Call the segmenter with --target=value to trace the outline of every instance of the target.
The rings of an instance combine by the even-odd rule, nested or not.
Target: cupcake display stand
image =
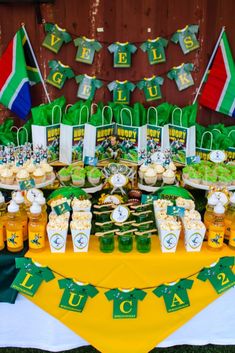
[[[75,187],[80,188],[86,192],[86,193],[91,194],[95,193],[102,190],[102,189],[104,185],[104,183],[103,183],[96,185],[92,186],[92,185],[86,187],[86,185],[82,187],[81,186],[77,186],[73,184],[70,182],[64,182],[59,179],[60,181],[61,186],[71,186]]]
[[[54,183],[55,179],[55,175],[53,172],[53,175],[51,179],[47,180],[44,182],[39,184],[35,184],[35,186],[33,187],[37,188],[37,189],[46,187]],[[11,185],[0,183],[0,189],[11,190],[19,190],[19,186],[17,182],[17,184],[11,184]]]
[[[154,192],[161,188],[163,186],[167,186],[171,185],[178,186],[179,184],[180,183],[176,182],[172,184],[166,184],[162,181],[161,185],[159,182],[159,186],[155,186],[151,185],[143,184],[139,182],[138,183],[138,188],[143,191],[150,192]]]
[[[201,184],[194,183],[188,180],[183,177],[182,178],[184,184],[192,187],[197,189],[206,190],[206,191],[210,190],[210,186]],[[229,186],[225,186],[223,187],[230,191],[235,190],[235,185],[231,185]],[[222,185],[217,185],[220,186],[222,187]],[[213,184],[214,186],[217,184]]]

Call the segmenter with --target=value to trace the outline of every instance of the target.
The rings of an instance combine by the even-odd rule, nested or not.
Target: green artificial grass
[[[198,346],[194,346],[185,345],[181,346],[176,346],[168,348],[158,348],[154,349],[149,353],[235,353],[235,346],[226,346],[214,345]],[[30,349],[12,348],[0,348],[0,353],[50,353],[47,351],[41,350],[29,348]],[[67,351],[60,352],[62,353],[100,353],[96,349],[90,346],[86,346],[88,347],[83,347]]]

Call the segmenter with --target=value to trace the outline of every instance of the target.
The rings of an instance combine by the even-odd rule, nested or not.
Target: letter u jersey
[[[64,292],[61,299],[59,306],[60,308],[65,309],[71,311],[82,312],[87,302],[88,298],[88,297],[92,298],[96,296],[99,292],[98,291],[94,286],[87,284],[83,284],[75,281],[71,279],[62,279],[58,281],[60,289],[64,289]]]
[[[235,276],[232,270],[232,268],[234,265],[234,257],[223,257],[216,263],[208,267],[203,268],[198,275],[197,278],[202,281],[206,281],[209,280],[211,284],[217,293],[220,294],[227,290],[233,286],[235,285]]]
[[[195,84],[194,83],[191,73],[189,72],[194,70],[194,65],[190,63],[185,63],[187,64],[182,63],[182,64],[176,67],[174,67],[167,73],[167,77],[172,80],[175,80],[177,86],[180,92],[181,91],[183,90]]]
[[[108,84],[108,87],[109,91],[113,91],[113,101],[116,103],[125,104],[129,104],[130,102],[130,92],[131,92],[135,89],[135,85],[132,83],[126,80],[124,81],[120,81],[116,80]]]
[[[11,287],[22,293],[30,296],[34,296],[41,284],[44,280],[48,282],[54,278],[53,272],[47,267],[39,266],[34,263],[30,258],[15,258],[16,268],[20,270],[11,285]]]
[[[68,66],[63,64],[59,61],[55,60],[50,60],[48,64],[48,65],[51,69],[46,81],[59,89],[61,89],[63,86],[66,80],[74,77],[74,73],[72,69]]]
[[[179,43],[184,54],[186,54],[198,48],[199,48],[199,43],[197,39],[195,34],[197,34],[199,29],[199,26],[197,25],[187,25],[185,28],[177,30],[171,38],[171,41],[175,43]]]
[[[61,28],[56,24],[46,23],[44,27],[47,34],[42,44],[42,46],[43,46],[56,53],[58,53],[63,43],[69,43],[72,39],[70,35],[66,30]]]
[[[161,297],[163,296],[167,312],[173,312],[184,308],[190,306],[190,303],[187,292],[187,289],[191,289],[193,284],[193,280],[185,279],[183,279],[176,282],[169,283],[161,285],[155,289],[154,290],[153,292],[156,296]]]
[[[141,50],[145,52],[147,51],[148,56],[149,64],[152,65],[165,62],[166,61],[165,50],[164,48],[167,46],[168,42],[166,39],[159,37],[155,38],[157,39],[151,40],[149,39],[140,46]]]
[[[135,53],[137,49],[138,48],[134,45],[128,42],[125,43],[115,42],[108,47],[108,49],[110,53],[114,53],[114,59],[113,64],[114,68],[127,68],[131,67],[131,54]]]
[[[161,85],[163,84],[164,80],[162,77],[158,76],[159,77],[154,76],[151,78],[143,78],[145,79],[138,82],[137,86],[139,89],[144,91],[144,93],[146,101],[150,101],[157,100],[162,98],[160,86]]]
[[[96,89],[97,89],[103,86],[102,82],[100,80],[96,79],[96,76],[89,76],[85,74],[86,75],[77,75],[75,78],[77,83],[79,83],[79,87],[77,93],[77,97],[84,99],[91,99],[91,101],[94,97]]]
[[[77,53],[76,56],[76,61],[79,61],[86,64],[90,64],[90,66],[93,62],[96,50],[98,53],[102,47],[102,46],[98,41],[94,39],[90,39],[85,37],[80,37],[73,40],[76,47],[78,47]]]
[[[141,300],[141,301],[145,298],[146,294],[143,290],[135,289],[129,290],[115,289],[111,289],[105,293],[106,298],[110,301],[113,300],[113,318],[115,319],[130,318],[136,318],[137,316],[137,311],[138,301]]]

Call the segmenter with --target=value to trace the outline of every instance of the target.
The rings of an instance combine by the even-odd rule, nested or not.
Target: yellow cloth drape
[[[152,293],[152,289],[146,289],[146,287],[154,287],[166,282],[170,282],[193,275],[205,266],[209,266],[223,256],[234,256],[234,252],[225,245],[221,251],[217,252],[207,249],[204,243],[201,253],[187,253],[180,239],[176,254],[161,254],[158,237],[153,237],[151,253],[141,254],[135,250],[127,254],[121,253],[117,250],[109,254],[100,253],[98,239],[91,238],[89,253],[73,253],[71,239],[67,243],[67,248],[65,254],[51,254],[48,246],[44,251],[37,253],[29,251],[26,255],[42,265],[50,267],[53,271],[57,272],[55,280],[42,284],[34,297],[28,299],[59,320],[103,353],[143,353],[147,352],[188,321],[195,315],[218,297],[210,283],[197,280],[195,275],[189,278],[195,280],[192,289],[188,291],[190,306],[175,312],[167,313],[164,302],[163,297],[159,298]],[[89,298],[82,313],[66,311],[58,307],[63,291],[59,289],[57,280],[61,278],[60,275],[97,286],[100,293],[93,298]],[[109,288],[121,288],[125,289],[133,287],[143,289],[148,293],[145,299],[138,302],[138,315],[136,319],[112,319],[113,302],[107,300],[104,294]]]

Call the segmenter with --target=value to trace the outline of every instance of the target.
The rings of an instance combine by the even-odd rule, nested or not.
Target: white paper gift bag
[[[60,162],[67,164],[77,163],[83,161],[84,136],[85,130],[85,124],[81,124],[82,118],[82,113],[84,109],[87,115],[86,122],[88,122],[89,116],[89,111],[87,106],[83,105],[79,112],[78,125],[73,125],[61,124],[60,133],[60,159],[59,157]]]
[[[147,111],[147,152],[152,154],[153,153],[157,151],[163,152],[167,149],[169,148],[169,128],[167,124],[163,126],[159,126],[158,123],[158,112],[156,107],[150,106]],[[149,121],[149,114],[152,109],[155,113],[156,120],[155,121],[155,125],[150,124]]]
[[[45,150],[47,147],[48,153],[48,162],[53,162],[59,160],[59,156],[60,134],[60,123],[54,125],[54,121],[55,115],[57,112],[59,115],[59,120],[61,123],[62,112],[61,108],[59,105],[55,105],[52,110],[52,124],[47,126],[32,125],[32,136],[33,148],[35,149],[40,146],[42,146]]]
[[[139,165],[143,163],[145,158],[147,145],[146,143],[147,139],[147,125],[142,126],[138,127],[133,125],[133,117],[131,111],[126,108],[122,108],[120,112],[120,118],[121,124],[117,124],[117,134],[121,149],[121,160]],[[130,117],[130,125],[123,125],[123,111],[127,111]]]
[[[191,156],[195,156],[195,149],[196,141],[195,130],[195,126],[189,127],[184,127],[182,123],[182,113],[183,115],[182,109],[178,108],[173,109],[172,116],[172,123],[168,125],[169,127],[169,137],[170,147],[173,153],[173,158],[172,156],[173,161],[182,164],[186,164],[186,158]],[[180,124],[178,125],[175,124],[175,114],[178,110],[180,113]]]

